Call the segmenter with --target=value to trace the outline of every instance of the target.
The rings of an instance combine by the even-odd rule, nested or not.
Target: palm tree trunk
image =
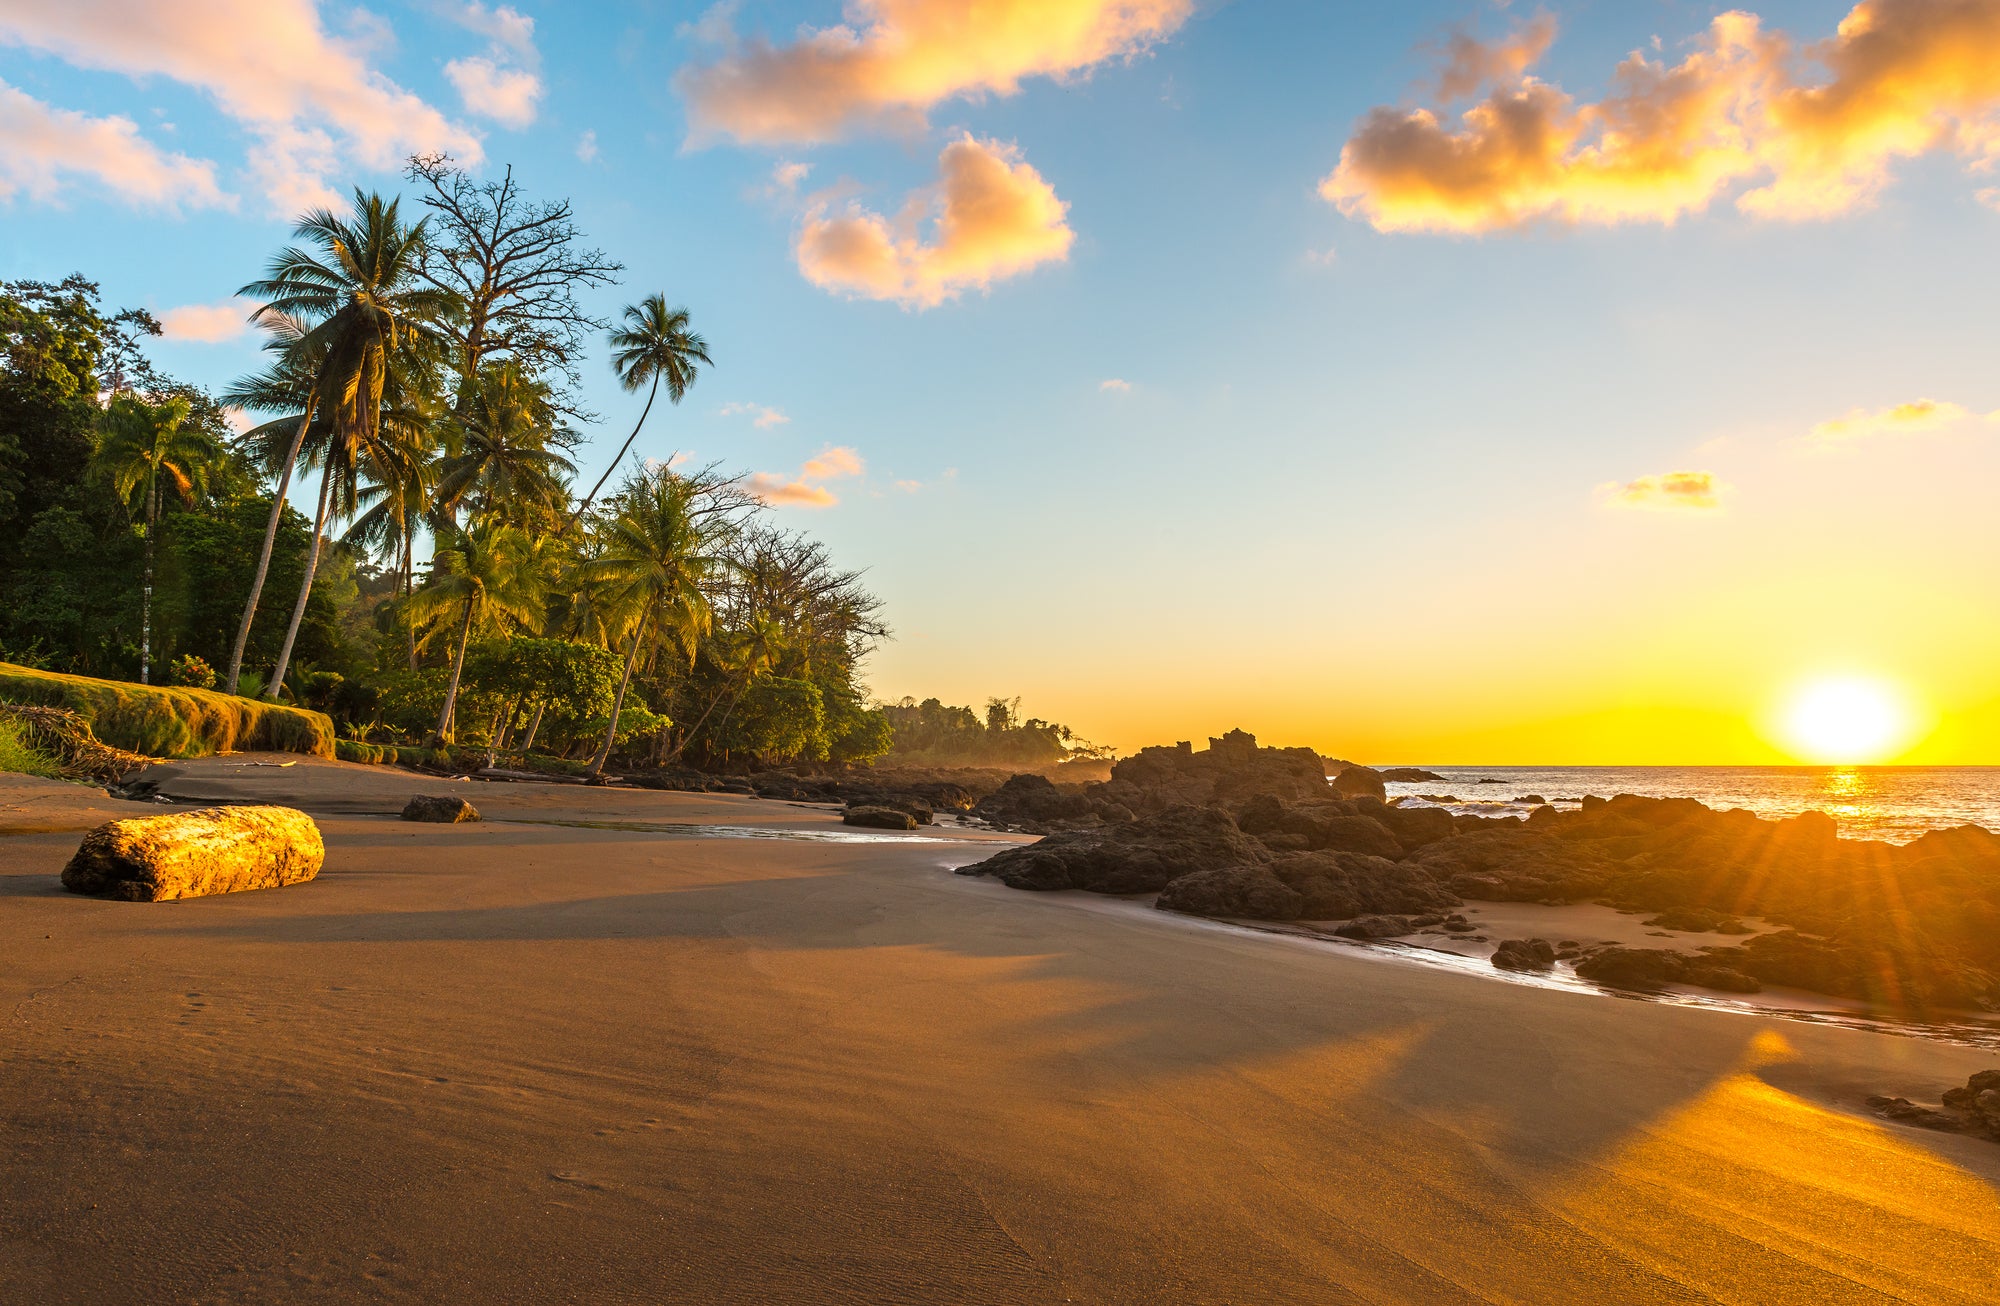
[[[535,742],[546,707],[546,699],[537,702],[536,710],[530,724],[526,738],[522,745],[520,750],[525,758]]]
[[[560,534],[566,535],[592,503],[633,442],[642,427],[657,394],[659,377],[656,371],[648,398],[638,422],[623,444],[611,463],[592,488],[590,492],[571,513]]]
[[[233,646],[224,691],[232,696],[237,693],[243,657],[267,574],[284,508],[287,489],[315,408],[314,397],[309,396],[274,493],[273,503],[245,608]]]
[[[277,701],[297,634],[309,599],[327,523],[334,472],[332,460],[330,456],[323,471],[318,505],[304,574],[299,593],[271,679],[265,690],[266,697],[273,702]]]
[[[434,741],[437,746],[451,743],[451,730],[466,649],[473,620],[473,601],[468,597],[466,604],[466,610],[453,660],[451,674]]]
[[[642,617],[639,628],[634,631],[631,648],[615,699],[610,721],[605,737],[597,753],[587,769],[587,775],[594,777],[600,775],[612,749],[623,704],[638,658],[646,619]]]
[[[718,689],[701,715],[692,726],[688,727],[677,744],[665,760],[668,764],[677,761],[682,755],[688,745],[719,703],[727,689],[727,681],[724,686]]]
[[[410,537],[408,524],[405,520],[404,527],[403,560],[405,609],[403,614],[408,642],[408,668],[412,673],[418,669],[418,655],[414,621],[409,614],[408,606],[413,596],[413,543]]]
[[[147,520],[142,588],[142,615],[141,684],[150,684],[150,641],[151,637],[150,610],[154,584],[155,539],[158,513],[157,468],[150,472],[147,500]]]

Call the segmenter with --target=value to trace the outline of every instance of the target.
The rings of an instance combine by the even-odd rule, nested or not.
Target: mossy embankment
[[[50,672],[0,662],[0,701],[68,708],[85,718],[99,741],[151,757],[184,758],[243,751],[282,751],[334,758],[335,736],[331,720],[323,713],[197,689],[142,685]]]

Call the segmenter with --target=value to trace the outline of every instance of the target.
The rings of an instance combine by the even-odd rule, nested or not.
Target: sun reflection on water
[[[1858,768],[1833,768],[1824,773],[1822,784],[1824,799],[1821,810],[1843,822],[1856,820],[1874,814],[1874,788],[1865,772]]]

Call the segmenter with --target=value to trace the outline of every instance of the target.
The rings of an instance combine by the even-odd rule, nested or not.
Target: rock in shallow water
[[[420,796],[411,797],[401,814],[401,819],[409,821],[440,823],[476,822],[482,819],[478,811],[468,800],[455,796]]]
[[[847,809],[842,815],[843,824],[852,826],[907,831],[916,829],[918,823],[917,818],[908,812],[886,807],[859,807]]]
[[[314,879],[324,862],[324,844],[314,821],[302,811],[278,806],[212,807],[151,817],[111,821],[92,830],[62,872],[62,885],[73,892],[136,901],[159,901],[294,884]]]
[[[1556,950],[1546,939],[1534,938],[1525,940],[1515,939],[1503,940],[1498,946],[1491,960],[1493,966],[1500,969],[1519,971],[1535,971],[1551,969],[1556,959]]]

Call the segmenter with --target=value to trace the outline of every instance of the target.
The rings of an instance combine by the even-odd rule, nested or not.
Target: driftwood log
[[[91,831],[61,874],[64,887],[74,892],[137,901],[159,901],[287,885],[312,880],[324,862],[324,844],[314,821],[302,811],[278,806],[217,807],[109,822]]]

